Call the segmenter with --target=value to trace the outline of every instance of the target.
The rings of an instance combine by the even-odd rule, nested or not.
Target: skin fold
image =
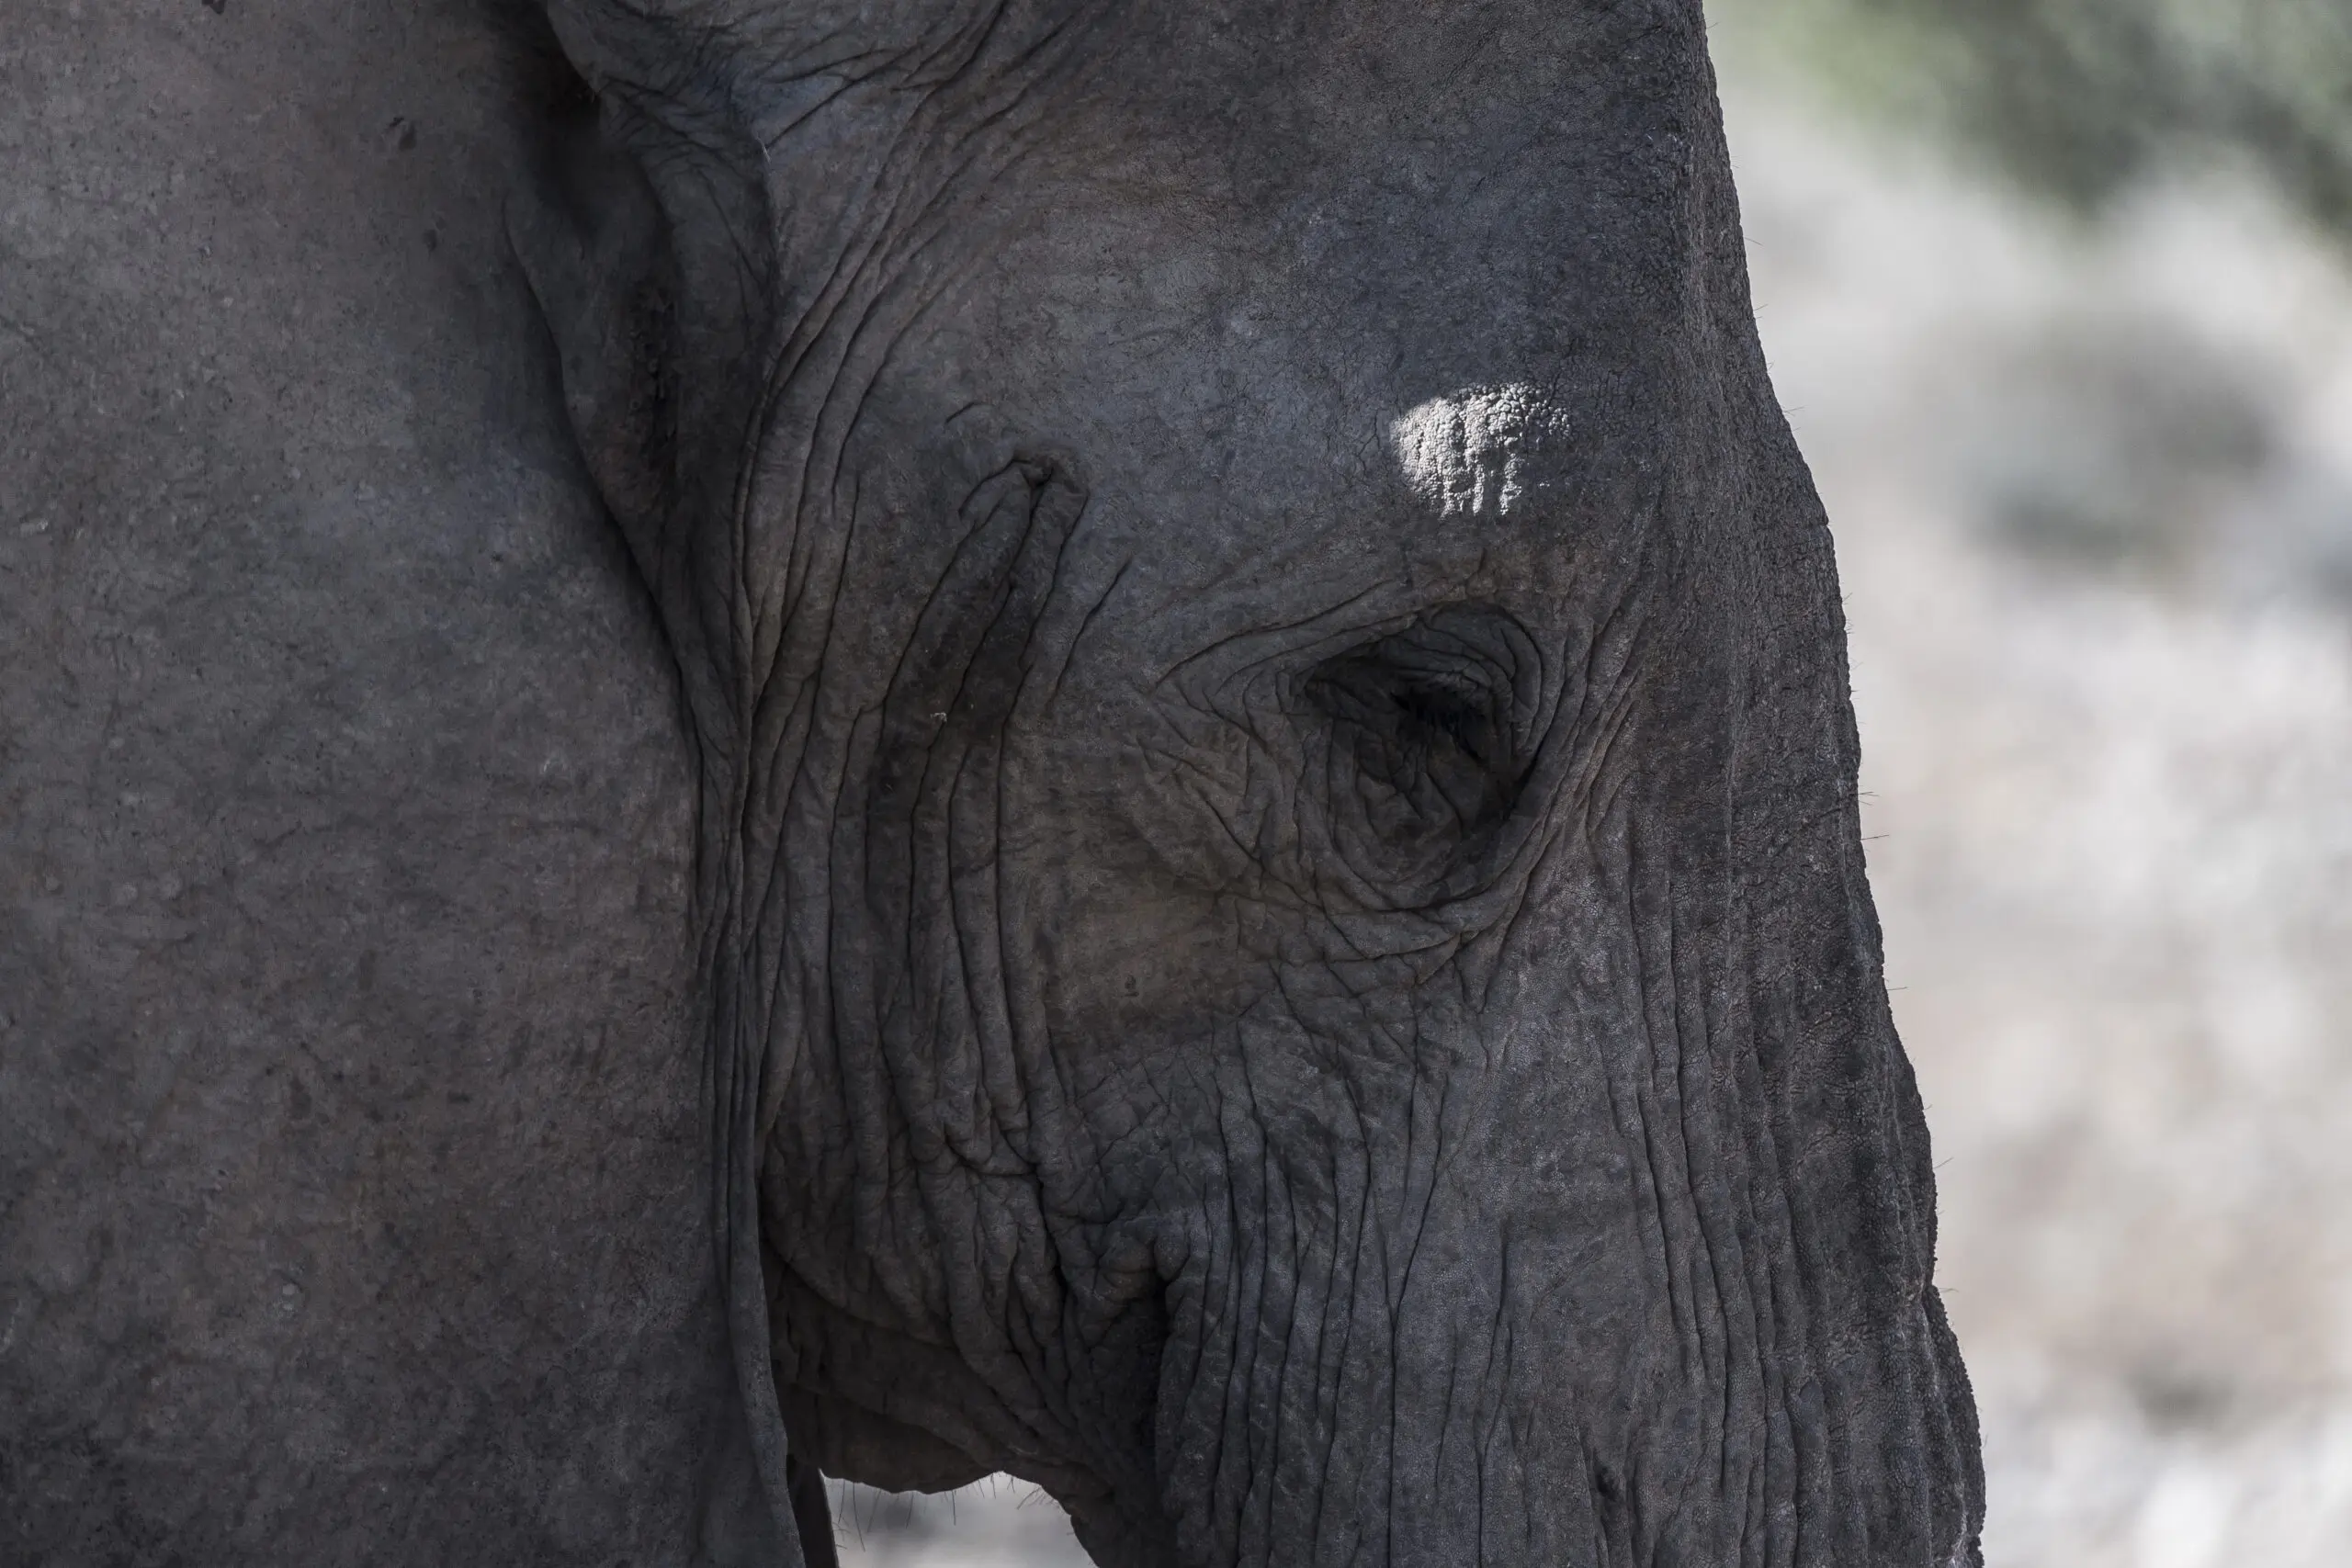
[[[1886,1010],[1853,815],[1854,748],[1827,534],[1761,367],[1698,10],[1692,6],[598,5],[553,6],[555,45],[586,90],[516,241],[560,347],[574,427],[676,651],[701,761],[702,891],[736,1354],[762,1447],[886,1486],[945,1486],[1001,1468],[1045,1483],[1103,1563],[1969,1562],[1980,1509],[1970,1396],[1935,1296],[1925,1126]]]
[[[1103,1568],[1972,1565],[1984,1497],[1970,1392],[1934,1289],[1933,1169],[1917,1096],[1889,1016],[1855,813],[1856,751],[1830,534],[1765,374],[1697,0],[348,0],[37,7],[0,27],[0,1562],[830,1564],[822,1476],[939,1489],[1001,1469],[1051,1490]]]

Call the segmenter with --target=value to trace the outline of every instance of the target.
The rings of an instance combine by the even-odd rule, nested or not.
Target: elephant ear
[[[612,143],[583,85],[581,101],[550,119],[537,164],[508,201],[507,226],[511,243],[555,342],[567,413],[592,477],[648,577],[659,554],[659,535],[671,510],[678,426],[673,369],[678,281],[667,215],[636,156]]]
[[[694,560],[672,532],[691,508],[680,478],[682,320],[689,295],[675,222],[644,164],[616,128],[616,112],[574,69],[568,51],[534,6],[526,40],[543,85],[531,116],[534,154],[508,197],[508,239],[554,342],[566,414],[589,472],[657,602],[674,647],[681,636],[682,607],[666,594]],[[832,1529],[820,1473],[793,1451],[777,1406],[758,1245],[752,1106],[728,1089],[736,1075],[721,1070],[712,1112],[716,1146],[715,1229],[717,1281],[726,1310],[738,1399],[714,1416],[701,1483],[703,1520],[690,1561],[694,1568],[835,1568]],[[680,660],[692,693],[694,661]]]

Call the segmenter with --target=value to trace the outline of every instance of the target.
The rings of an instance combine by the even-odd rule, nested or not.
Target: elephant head
[[[1004,1469],[1043,1483],[1105,1565],[1972,1562],[1982,1497],[1970,1393],[1932,1284],[1933,1188],[1919,1102],[1889,1018],[1855,818],[1855,750],[1829,536],[1761,361],[1697,0],[1135,4],[1088,0],[555,0],[551,33],[575,78],[514,235],[552,331],[580,446],[662,616],[699,761],[701,954],[725,1257],[752,1447],[780,1511],[790,1467],[933,1488]]]

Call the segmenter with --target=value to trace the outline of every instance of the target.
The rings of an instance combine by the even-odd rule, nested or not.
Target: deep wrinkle
[[[911,0],[859,17],[881,66],[813,107],[795,62],[844,47],[848,16],[681,0],[628,26],[569,29],[587,79],[633,84],[610,133],[659,196],[679,286],[669,322],[681,436],[607,490],[662,496],[659,599],[733,784],[707,829],[735,875],[714,1006],[760,1113],[721,1139],[757,1188],[756,1224],[773,1342],[744,1398],[773,1375],[788,1438],[842,1473],[931,1484],[1003,1467],[1046,1483],[1106,1565],[1550,1561],[1597,1540],[1606,1560],[1964,1560],[1981,1507],[1956,1355],[1929,1301],[1915,1103],[1905,1099],[1849,838],[1852,755],[1825,534],[1757,355],[1696,7],[1673,0],[1570,18],[1510,0],[1475,35],[1403,4],[1314,20],[1300,7],[928,9]],[[540,290],[560,343],[609,339],[593,292],[580,319],[560,281]],[[1154,1258],[1140,1286],[1109,1258]]]

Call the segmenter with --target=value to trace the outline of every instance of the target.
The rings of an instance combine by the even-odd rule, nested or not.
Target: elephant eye
[[[1361,870],[1393,883],[1440,874],[1484,840],[1515,806],[1527,773],[1519,698],[1530,650],[1523,631],[1494,612],[1452,611],[1329,660],[1309,675],[1305,692],[1326,728],[1321,787],[1338,847]]]
[[[1391,696],[1408,724],[1430,738],[1442,738],[1473,763],[1484,768],[1494,760],[1497,741],[1495,716],[1477,700],[1442,687],[1408,686]]]

